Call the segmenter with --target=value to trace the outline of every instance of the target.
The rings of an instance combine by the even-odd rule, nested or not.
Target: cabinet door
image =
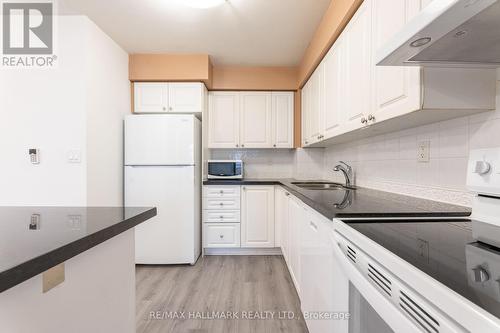
[[[314,143],[320,141],[320,138],[322,130],[321,121],[322,110],[323,104],[321,98],[323,95],[322,89],[323,87],[323,67],[324,66],[320,65],[313,74],[310,79],[311,82],[309,94],[308,98],[310,99],[309,104],[309,108],[307,117],[308,119],[308,138],[309,144]]]
[[[345,112],[343,124],[345,132],[353,130],[364,126],[361,120],[370,113],[371,103],[370,97],[371,95],[371,53],[371,0],[367,0],[362,4],[347,26],[343,36],[345,44],[346,77]]]
[[[208,135],[209,139],[208,148],[239,148],[239,95],[235,92],[215,92],[210,94],[209,120]]]
[[[375,122],[382,121],[408,113],[420,109],[421,97],[420,73],[421,69],[418,67],[398,67],[376,66],[375,61],[377,51],[408,23],[411,18],[419,12],[421,0],[372,0],[373,2],[373,59],[373,98]]]
[[[201,113],[204,107],[205,93],[205,88],[203,83],[169,83],[169,111],[173,112],[186,113]]]
[[[343,89],[345,82],[343,77],[344,73],[344,43],[342,38],[339,38],[324,59],[324,92],[323,96],[324,102],[323,112],[322,123],[323,127],[322,131],[325,139],[333,137],[339,133],[341,114],[343,111],[342,103],[344,100],[344,96]]]
[[[275,246],[274,241],[274,186],[245,186],[242,188],[241,207],[241,246],[249,248],[272,248]]]
[[[134,113],[162,113],[168,111],[168,83],[157,83],[135,82],[134,85]]]
[[[293,148],[293,127],[294,123],[293,119],[294,115],[294,92],[272,92],[272,116],[273,148]]]
[[[318,312],[329,312],[333,313],[336,309],[332,301],[335,297],[333,289],[334,274],[332,261],[334,256],[331,246],[330,236],[333,231],[328,220],[325,224],[323,219],[313,212],[306,210],[304,220],[301,226],[301,244],[300,251],[301,273],[301,305],[302,311],[311,313]],[[306,321],[310,333],[335,332],[334,325],[335,320],[316,320],[312,319]]]
[[[302,89],[301,94],[301,138],[302,146],[305,147],[309,145],[309,126],[308,124],[309,120],[310,104],[309,106],[310,98],[310,89],[311,83],[309,79],[306,83]]]
[[[301,237],[300,232],[300,228],[304,214],[304,210],[298,200],[294,198],[290,198],[289,201],[289,263],[289,269],[291,276],[296,288],[299,295],[301,294],[301,286],[300,265],[301,265],[299,252],[300,248],[300,241]]]
[[[280,247],[284,258],[287,263],[289,262],[289,247],[288,245],[289,241],[289,237],[288,233],[289,229],[288,212],[289,198],[290,194],[280,187],[276,187],[275,196],[275,246]]]
[[[244,92],[240,94],[240,139],[241,147],[248,148],[272,148],[272,102],[271,93],[265,92]]]

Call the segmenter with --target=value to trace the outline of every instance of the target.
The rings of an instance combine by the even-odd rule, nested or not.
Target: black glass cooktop
[[[401,222],[386,220],[370,220],[344,221],[348,225],[453,290],[494,315],[500,318],[500,227],[480,222],[462,219],[443,221],[425,221]]]

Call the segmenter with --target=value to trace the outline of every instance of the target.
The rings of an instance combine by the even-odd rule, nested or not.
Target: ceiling
[[[64,14],[85,14],[129,53],[204,53],[210,55],[215,65],[274,66],[293,66],[298,65],[321,19],[331,0],[231,0],[217,7],[206,9],[189,8],[182,0],[59,0],[59,7]]]

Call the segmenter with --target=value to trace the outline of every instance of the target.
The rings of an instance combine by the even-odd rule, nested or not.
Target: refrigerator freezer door
[[[125,206],[156,206],[159,214],[147,222],[139,225],[135,228],[136,256],[136,264],[193,264],[199,256],[199,247],[200,213],[200,201],[196,173],[197,167],[191,166],[146,166],[138,167],[126,166],[125,171]]]
[[[125,118],[125,165],[195,165],[195,121],[198,121],[191,115],[130,115]]]

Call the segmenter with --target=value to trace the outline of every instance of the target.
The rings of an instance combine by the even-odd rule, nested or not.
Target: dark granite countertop
[[[389,217],[465,217],[470,215],[471,211],[468,207],[455,205],[403,195],[359,187],[355,190],[308,190],[298,187],[291,182],[299,181],[292,179],[246,179],[242,180],[204,180],[203,185],[280,185],[308,205],[329,219],[340,218],[366,218]]]
[[[0,293],[63,262],[157,215],[156,208],[93,207],[0,207]]]

